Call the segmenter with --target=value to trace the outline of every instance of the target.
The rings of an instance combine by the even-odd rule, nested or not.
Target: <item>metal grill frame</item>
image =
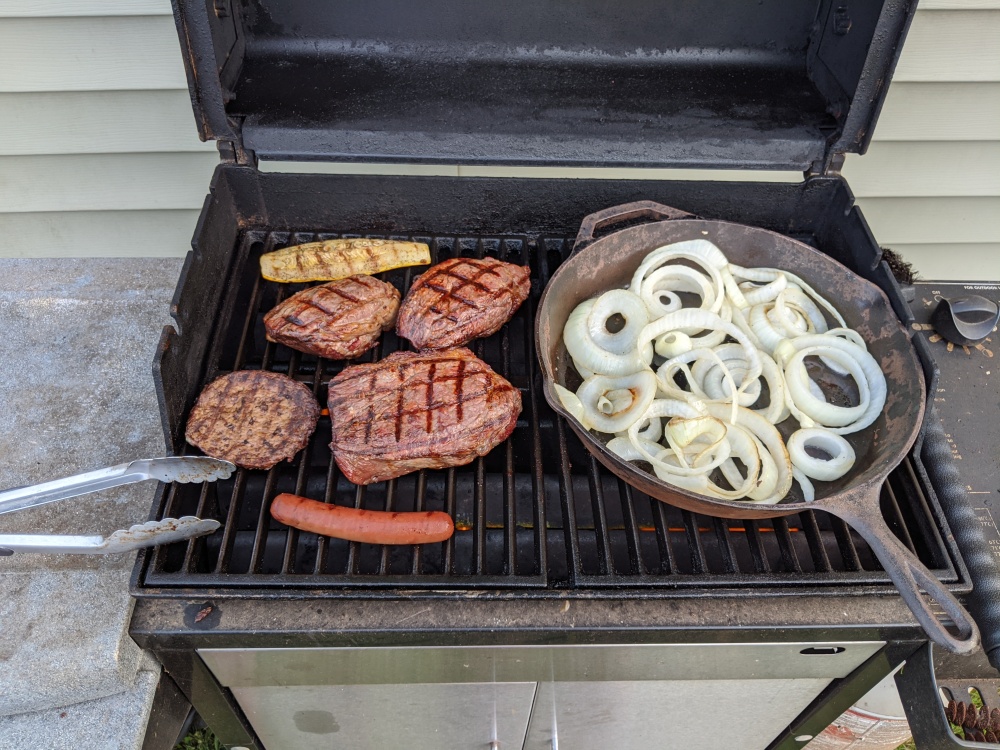
[[[421,566],[421,550],[413,553],[409,575],[391,574],[388,548],[382,548],[377,572],[366,574],[356,572],[362,546],[350,544],[346,575],[314,574],[323,567],[329,542],[319,540],[313,576],[290,573],[299,534],[293,530],[286,536],[281,573],[271,574],[260,571],[268,537],[266,503],[261,503],[247,573],[229,573],[239,502],[229,506],[215,570],[196,574],[200,541],[190,543],[184,551],[180,574],[163,573],[164,554],[155,552],[140,561],[134,587],[137,596],[157,596],[209,586],[215,594],[244,596],[253,591],[272,596],[280,586],[321,596],[389,593],[395,589],[517,590],[520,594],[620,595],[626,587],[645,597],[753,584],[755,593],[802,592],[840,594],[890,586],[887,578],[864,544],[844,523],[823,514],[800,514],[799,526],[809,542],[809,564],[803,565],[793,543],[787,519],[742,523],[750,564],[741,568],[727,521],[691,515],[650,500],[659,558],[657,571],[643,565],[633,490],[617,480],[624,521],[622,528],[628,571],[615,567],[609,537],[617,529],[607,524],[602,474],[593,457],[572,460],[565,426],[558,420],[548,428],[556,433],[559,455],[558,510],[575,531],[565,535],[566,570],[552,575],[549,568],[551,529],[535,536],[532,573],[518,576],[516,544],[511,543],[511,524],[504,522],[504,564],[498,575],[484,571],[486,543],[483,458],[474,464],[473,559],[468,575],[413,575]],[[890,522],[910,549],[916,551],[942,580],[964,586],[961,567],[939,530],[944,520],[933,493],[921,492],[923,472],[909,458],[882,494]],[[519,262],[534,261],[535,290],[518,315],[525,316],[524,330],[530,332],[535,300],[557,261],[569,254],[567,236],[541,236],[534,243],[526,233],[516,237],[467,237],[450,233],[448,240],[414,233],[369,233],[365,235],[421,241],[430,240],[436,256],[443,242],[474,256],[491,249],[520,247]],[[203,383],[226,370],[219,367],[239,295],[231,289],[244,281],[255,242],[260,253],[278,246],[344,235],[340,233],[290,232],[246,229],[239,241],[228,286],[207,358]],[[527,374],[520,386],[531,431],[532,455],[540,457],[545,418],[553,419],[537,387],[531,333],[525,336]],[[596,565],[582,554],[571,466],[582,464],[589,485]],[[505,522],[514,518],[514,482],[509,480],[513,449],[509,440],[505,447],[507,470],[504,481]],[[917,536],[924,548],[916,550],[898,499],[915,495]],[[510,376],[512,340],[507,326],[498,336],[502,362],[492,361],[502,375]],[[155,515],[176,514],[175,488],[158,493]],[[242,365],[255,321],[249,315],[244,322],[235,365]],[[679,556],[671,539],[677,521],[670,516],[680,517],[688,555]],[[330,374],[320,365],[306,381],[316,393]],[[840,564],[831,563],[829,544],[816,546],[824,531],[835,538]],[[540,460],[534,462],[531,477],[534,494],[546,483]],[[294,488],[281,491],[304,492],[306,463],[300,456]],[[534,528],[545,529],[546,503],[535,502]],[[454,512],[455,469],[448,472],[449,502],[444,509]],[[210,489],[205,486],[191,512],[206,512]],[[254,271],[251,307],[258,305],[263,282]],[[450,570],[455,558],[453,539],[443,553],[445,571]],[[271,368],[276,345],[266,345],[260,365]],[[769,557],[765,537],[777,540],[777,567]],[[273,498],[277,481],[269,472],[263,496]],[[330,501],[334,463],[329,460],[325,498]],[[354,503],[360,507],[367,490],[357,489]],[[288,365],[294,370],[302,355],[292,352]],[[718,551],[709,556],[705,544],[714,538]],[[416,486],[426,488],[426,472],[419,472]],[[387,487],[387,500],[394,502],[394,481]],[[407,270],[401,286],[408,288],[412,272]],[[481,341],[472,348],[480,355],[485,345]],[[798,237],[814,240],[812,234],[799,232]],[[380,357],[382,344],[371,356]],[[236,485],[247,477],[242,471]]]

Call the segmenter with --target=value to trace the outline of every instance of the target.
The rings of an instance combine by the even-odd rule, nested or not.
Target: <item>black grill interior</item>
[[[565,237],[527,236],[488,237],[404,235],[389,238],[428,242],[435,262],[456,256],[491,256],[532,267],[532,295],[500,333],[471,345],[472,350],[521,391],[524,408],[511,439],[471,465],[447,470],[427,470],[366,487],[356,487],[341,476],[329,452],[330,420],[325,414],[309,444],[294,460],[267,471],[240,470],[229,480],[203,485],[171,485],[161,494],[159,517],[191,514],[219,519],[224,526],[209,537],[155,548],[138,586],[147,592],[182,587],[237,589],[311,588],[332,595],[373,588],[524,589],[588,592],[631,586],[659,593],[754,583],[754,593],[775,590],[844,593],[844,587],[889,583],[868,545],[843,522],[824,513],[806,513],[765,521],[732,521],[693,514],[653,500],[604,470],[544,403],[534,350],[533,322],[536,303],[551,273],[570,253],[571,241]],[[325,406],[327,383],[345,364],[302,354],[264,339],[262,317],[275,303],[304,287],[263,281],[257,261],[262,253],[289,245],[346,235],[246,230],[241,236],[227,298],[223,301],[202,383],[235,369],[263,369],[285,373],[310,386]],[[380,510],[446,510],[456,519],[456,534],[447,543],[394,547],[350,543],[290,529],[270,519],[268,503],[283,491],[338,504]],[[939,508],[929,499],[911,459],[907,457],[882,489],[882,510],[892,530],[942,580],[953,583],[958,577],[940,534]],[[361,361],[374,361],[408,344],[390,332]],[[399,269],[380,276],[405,292],[418,269]]]
[[[862,96],[892,56],[907,8],[882,1],[845,6],[822,0],[808,2],[704,0],[700,3],[582,0],[571,3],[543,3],[523,0],[471,5],[453,0],[381,0],[361,4],[339,0],[255,0],[230,4],[229,12],[204,16],[193,9],[180,8],[189,24],[181,42],[210,59],[194,77],[199,108],[220,124],[202,133],[221,139],[236,122],[244,145],[262,157],[360,161],[601,166],[746,167],[750,165],[805,169],[835,143],[856,152],[881,95]]]

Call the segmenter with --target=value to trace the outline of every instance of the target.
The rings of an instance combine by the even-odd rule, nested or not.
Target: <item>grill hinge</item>
[[[822,160],[814,161],[810,167],[806,170],[805,175],[807,179],[812,177],[825,176],[839,177],[845,160],[845,153],[834,152],[828,155]]]
[[[220,139],[217,143],[222,163],[250,166],[256,168],[258,163],[254,152],[250,150],[245,149],[240,142],[229,141]]]
[[[255,167],[256,169],[258,162],[254,151],[244,148],[241,135],[241,122],[235,122],[231,120],[232,129],[236,134],[236,138],[229,140],[218,139],[217,143],[221,159],[223,163]]]

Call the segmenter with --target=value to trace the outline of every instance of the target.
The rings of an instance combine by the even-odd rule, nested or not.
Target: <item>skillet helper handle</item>
[[[594,235],[597,230],[618,223],[638,218],[649,218],[657,221],[694,218],[693,214],[652,201],[646,200],[623,204],[598,211],[585,217],[582,221],[574,245],[574,252],[578,251],[595,241]]]
[[[874,490],[863,494],[848,508],[841,507],[826,509],[849,523],[868,543],[917,620],[931,640],[952,653],[961,655],[970,653],[979,647],[980,638],[976,623],[953,595],[887,527],[879,509],[879,486]],[[959,636],[952,635],[933,612],[927,599],[919,593],[921,588],[939,605],[957,628]]]

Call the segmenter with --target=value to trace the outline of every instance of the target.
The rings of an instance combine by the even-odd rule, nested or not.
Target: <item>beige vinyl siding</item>
[[[1000,139],[1000,82],[892,82],[874,136],[876,141],[985,141]]]
[[[843,173],[858,197],[1000,196],[1000,140],[995,141],[875,142],[864,157],[853,156],[848,158]]]
[[[0,92],[85,90],[96,91],[130,89],[175,89],[187,87],[173,18],[166,16],[135,16],[131,17],[7,18],[0,21]]]
[[[9,213],[35,211],[41,206],[51,205],[63,211],[92,211],[197,208],[201,206],[218,156],[212,153],[179,153],[73,154],[4,157],[0,162],[0,203]]]
[[[169,0],[43,0],[28,3],[24,0],[0,0],[0,17],[30,17],[34,18],[49,17],[121,16],[157,15],[171,16],[171,8]]]
[[[928,244],[948,244],[958,248],[965,243],[986,244],[997,242],[1000,237],[1000,198],[988,197],[878,198],[860,199],[859,203],[876,239],[883,245],[898,249],[901,245]],[[963,258],[956,252],[941,260],[952,265],[963,265]],[[1000,279],[1000,271],[994,263],[992,279]],[[978,270],[957,268],[956,273]]]
[[[1000,9],[1000,0],[920,0],[920,9],[924,10],[945,9],[943,10],[981,9]]]
[[[190,247],[190,241],[200,209],[176,210],[62,211],[23,213],[0,213],[0,236],[16,239],[2,249],[5,257],[165,257],[182,255]]]
[[[201,143],[196,135],[178,41],[168,0],[0,0],[0,230],[24,239],[15,246],[0,247],[0,255],[35,256],[96,255],[180,255],[185,252],[217,158],[214,145]],[[921,0],[868,154],[848,157],[844,172],[879,242],[904,253],[926,277],[1000,278],[1000,0]],[[607,170],[607,176],[735,179],[745,175],[654,170]],[[482,167],[402,167],[399,172],[466,175],[510,173]],[[554,174],[592,177],[591,170],[565,170]],[[797,175],[779,172],[773,179],[797,179]]]
[[[215,145],[198,139],[169,0],[48,0],[42,4],[25,0],[0,0],[0,232],[19,241],[0,248],[0,256],[29,257],[103,256],[180,256],[186,253],[218,157]]]
[[[1000,280],[1000,0],[922,0],[903,49],[869,151],[863,156],[849,155],[843,170],[878,241],[902,254],[924,278]]]
[[[892,81],[1000,81],[1000,13],[997,9],[983,10],[938,10],[918,10],[908,35],[897,67]]]
[[[187,89],[169,90],[35,92],[23,93],[0,93],[0,156],[20,155],[167,152],[204,152],[217,154],[215,142],[201,142],[195,134],[196,125]]]

